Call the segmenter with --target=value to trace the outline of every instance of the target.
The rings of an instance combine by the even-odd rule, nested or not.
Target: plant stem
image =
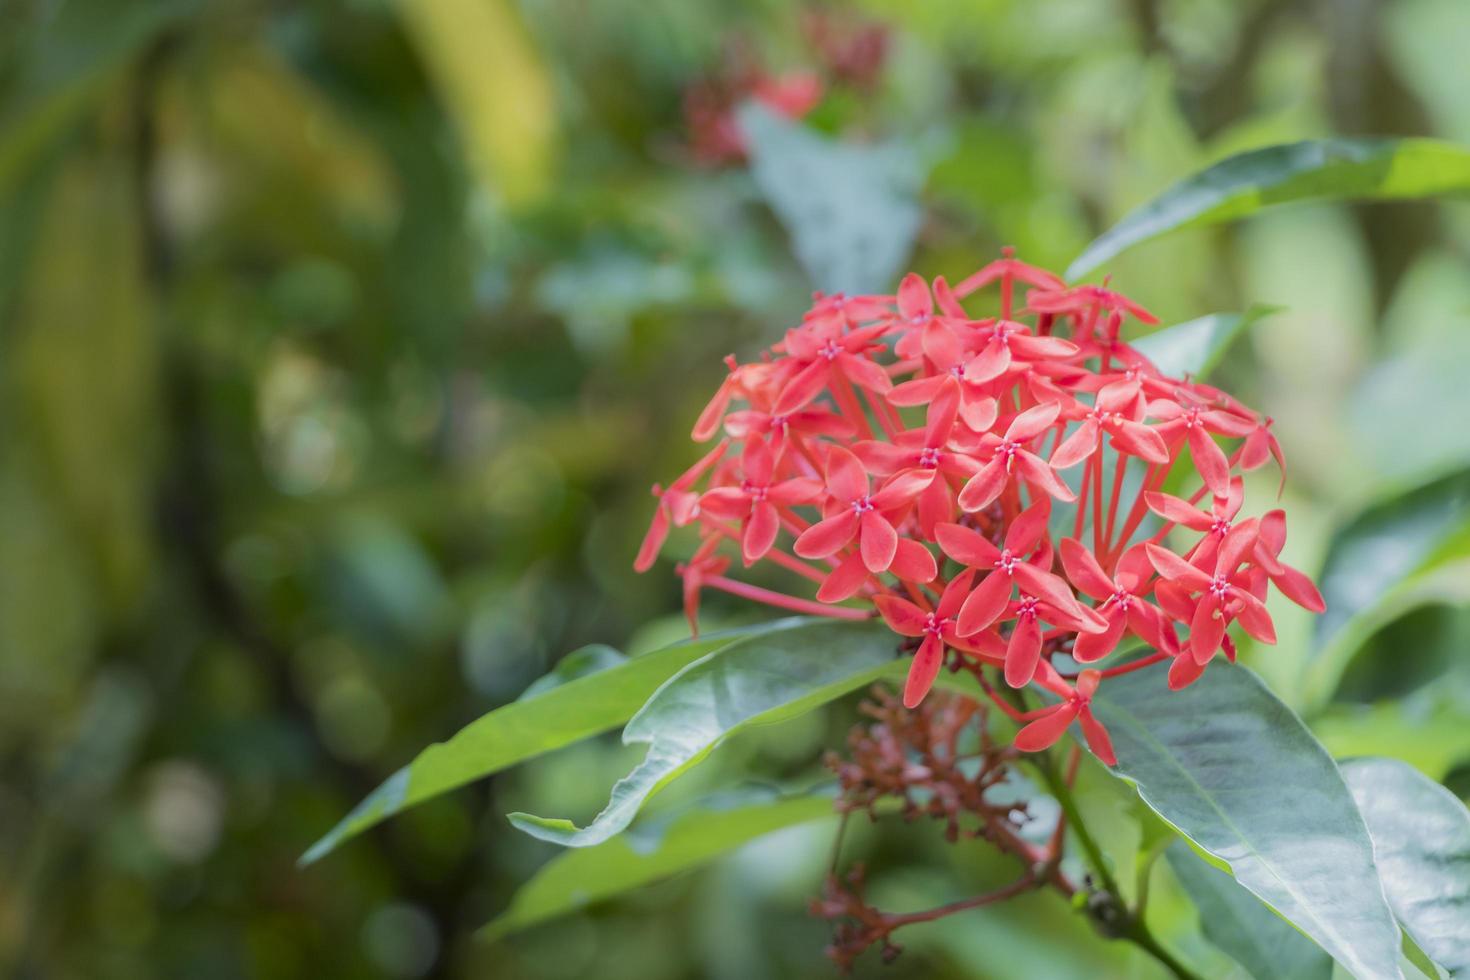
[[[1101,849],[1083,821],[1067,780],[1060,777],[1052,757],[1049,753],[1037,760],[1036,767],[1061,808],[1069,826],[1085,853],[1106,893],[1112,896],[1120,908],[1124,905],[1117,883],[1104,859]],[[1157,941],[1148,928],[1140,908],[1127,914],[1125,928],[1113,934],[1131,942],[1151,955],[1180,980],[1200,980],[1199,976],[1179,961]]]

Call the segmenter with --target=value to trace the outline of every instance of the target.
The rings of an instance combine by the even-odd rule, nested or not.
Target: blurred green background
[[[833,824],[821,821],[759,841],[710,869],[491,945],[472,936],[554,850],[510,829],[507,810],[589,816],[636,756],[610,735],[415,809],[304,871],[296,857],[415,751],[517,694],[566,652],[593,641],[639,650],[684,632],[670,564],[636,577],[630,563],[652,508],[648,488],[694,458],[686,433],[733,350],[748,356],[798,318],[813,286],[792,243],[833,229],[782,204],[800,181],[698,156],[685,107],[692,89],[731,97],[740,65],[817,72],[827,93],[806,124],[855,147],[830,176],[903,266],[955,279],[1014,244],[1024,259],[1059,268],[1124,211],[1223,154],[1325,134],[1433,135],[1470,142],[1470,7],[1461,0],[999,0],[807,6],[683,0],[349,0],[345,2],[0,0],[0,975],[19,977],[804,977],[828,975],[825,925],[804,910],[824,871]],[[1294,208],[1141,246],[1109,265],[1116,285],[1171,322],[1260,302],[1282,306],[1233,351],[1218,380],[1275,418],[1289,458],[1290,561],[1314,572],[1347,526],[1365,555],[1337,586],[1403,556],[1392,502],[1409,489],[1452,531],[1470,487],[1470,209],[1458,203]],[[1336,607],[1328,638],[1294,607],[1275,608],[1281,645],[1247,655],[1335,752],[1401,755],[1463,796],[1470,791],[1469,564],[1418,580],[1366,619]],[[946,977],[1160,977],[1157,965],[1103,942],[1051,894],[899,934],[909,949],[892,968],[867,958],[859,975]],[[847,845],[896,908],[966,895],[1010,873],[977,845],[946,846],[935,827],[860,832]],[[725,746],[675,798],[734,773],[773,781],[806,779],[855,718],[850,702]],[[1176,946],[1226,974],[1167,879],[1157,905]],[[1126,845],[1140,830],[1114,783],[1088,783],[1102,833]],[[711,595],[709,624],[752,615]]]

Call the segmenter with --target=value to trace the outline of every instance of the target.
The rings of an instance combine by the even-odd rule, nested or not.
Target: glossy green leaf
[[[802,629],[808,621],[793,617],[750,629],[713,634],[667,646],[595,673],[544,685],[540,694],[508,704],[471,723],[446,742],[429,746],[367,797],[302,857],[303,864],[315,861],[345,841],[389,817],[427,799],[559,747],[605,732],[627,721],[662,683],[689,663],[752,638]]]
[[[749,149],[753,174],[759,188],[790,235],[795,254],[816,287],[829,292],[880,293],[891,291],[912,249],[922,214],[917,198],[924,172],[917,154],[900,144],[855,145],[830,140],[753,102],[740,109],[739,121]]]
[[[1297,926],[1358,978],[1398,977],[1399,935],[1375,870],[1371,839],[1337,766],[1299,719],[1249,670],[1220,663],[1183,691],[1170,692],[1163,671],[1140,671],[1112,678],[1101,687],[1093,707],[1112,735],[1118,759],[1117,773],[1135,784],[1143,800],[1198,847],[1229,865],[1236,881]]]
[[[1272,146],[1235,155],[1185,179],[1133,211],[1089,245],[1067,270],[1068,279],[1081,277],[1132,246],[1181,228],[1218,223],[1246,216],[1271,206],[1305,200],[1346,199],[1388,200],[1470,192],[1470,151],[1453,143],[1426,139],[1327,139]]]
[[[1166,375],[1177,378],[1187,376],[1198,379],[1205,377],[1216,367],[1229,348],[1254,322],[1276,310],[1274,306],[1254,305],[1244,313],[1219,313],[1209,315],[1158,330],[1131,342],[1131,346],[1146,357]]]
[[[1170,846],[1165,854],[1171,869],[1198,911],[1203,934],[1216,946],[1234,959],[1258,980],[1329,980],[1333,971],[1333,961],[1324,951],[1239,884],[1228,874],[1212,866],[1181,841]]]
[[[833,815],[833,800],[828,794],[811,794],[783,797],[768,789],[756,796],[745,792],[727,800],[713,800],[660,819],[643,821],[618,836],[592,847],[567,850],[551,860],[517,891],[509,907],[485,928],[486,938],[495,939],[703,864],[763,834]]]
[[[896,675],[905,665],[895,659],[897,645],[894,634],[882,622],[809,622],[795,628],[747,638],[689,665],[660,688],[623,730],[625,744],[648,743],[646,759],[614,786],[609,804],[586,828],[578,828],[570,821],[519,813],[509,815],[512,824],[533,836],[566,846],[585,847],[600,844],[629,826],[646,798],[707,755],[723,739],[752,726],[790,719],[887,675]]]
[[[1381,879],[1390,904],[1407,933],[1430,959],[1447,970],[1452,977],[1470,976],[1470,810],[1448,790],[1398,759],[1362,758],[1345,762],[1341,769],[1372,836]]]
[[[1464,473],[1436,482],[1404,496],[1374,506],[1353,520],[1335,537],[1318,580],[1328,609],[1316,622],[1316,651],[1309,676],[1309,695],[1318,703],[1331,696],[1352,656],[1375,631],[1410,610],[1432,602],[1470,604],[1470,473]]]

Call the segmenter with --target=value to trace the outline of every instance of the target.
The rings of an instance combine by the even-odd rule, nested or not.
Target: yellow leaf
[[[513,5],[505,0],[398,0],[399,13],[464,141],[472,168],[482,183],[512,206],[534,203],[550,188],[555,152],[556,112],[549,76],[534,44]]]

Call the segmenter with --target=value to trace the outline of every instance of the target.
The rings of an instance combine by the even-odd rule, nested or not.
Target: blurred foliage
[[[772,340],[812,289],[768,184],[743,166],[697,166],[681,109],[688,86],[720,74],[736,49],[770,68],[824,71],[829,92],[808,123],[846,154],[894,146],[920,163],[910,267],[954,278],[1013,243],[1027,259],[1059,268],[1129,209],[1220,156],[1266,143],[1343,134],[1470,138],[1463,0],[888,2],[819,8],[835,24],[884,24],[888,53],[872,85],[843,80],[811,40],[810,11],[772,2],[484,0],[107,4],[97,0],[0,0],[0,858],[0,975],[23,977],[748,977],[821,975],[825,926],[803,912],[827,862],[834,823],[819,819],[752,842],[704,874],[675,878],[494,945],[472,937],[555,852],[503,823],[510,809],[590,817],[639,753],[600,739],[414,809],[304,872],[296,856],[413,753],[517,695],[565,652],[599,641],[636,653],[683,634],[673,577],[629,569],[651,505],[647,486],[690,458],[686,432],[729,353]],[[1305,207],[1144,244],[1108,264],[1117,284],[1169,321],[1274,304],[1219,369],[1233,391],[1272,414],[1290,459],[1291,563],[1309,569],[1382,543],[1384,521],[1463,527],[1467,467],[1470,210],[1460,203]],[[1356,559],[1348,577],[1405,567],[1395,606],[1360,610],[1346,597],[1337,627],[1274,605],[1281,645],[1244,654],[1338,753],[1392,754],[1470,794],[1464,533],[1428,551]],[[1157,966],[1097,938],[1061,903],[1043,895],[915,930],[888,976],[1156,977]],[[1003,861],[915,826],[856,831],[847,841],[889,906],[918,908],[1005,881]],[[776,784],[807,781],[853,719],[850,699],[831,710],[739,735],[667,794],[669,813],[707,789],[713,768]],[[1177,884],[1157,864],[1149,913],[1170,943],[1226,975]],[[1089,822],[1112,841],[1142,841],[1141,817],[1096,773]],[[740,622],[750,611],[711,599],[710,621]]]

